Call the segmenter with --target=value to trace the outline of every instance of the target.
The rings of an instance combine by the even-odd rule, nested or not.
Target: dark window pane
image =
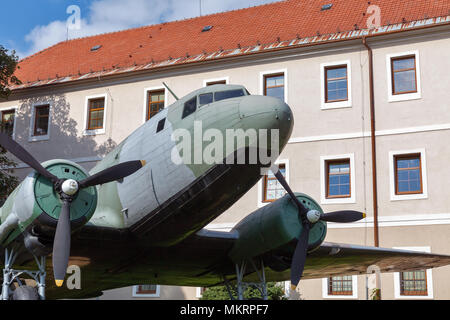
[[[35,122],[34,135],[37,136],[46,135],[48,132],[49,111],[49,106],[40,106],[35,108]]]
[[[206,93],[208,94],[203,94],[199,96],[199,102],[200,106],[212,103],[213,101],[213,93]]]
[[[156,91],[152,91],[148,92],[148,105],[147,120],[151,119],[154,116],[164,109],[165,105],[165,90],[160,90]]]
[[[242,89],[236,89],[238,90],[233,90],[218,92],[215,93],[215,101],[219,101],[232,98],[244,96],[244,93]]]
[[[14,124],[15,110],[9,110],[7,111],[3,111],[1,114],[1,129],[0,131],[11,136],[12,136],[14,128]]]
[[[196,111],[197,103],[197,97],[195,97],[193,98],[187,102],[185,104],[183,112],[182,119],[183,119],[190,115]]]
[[[165,118],[161,120],[160,120],[157,127],[157,133],[163,130],[165,125],[166,118]]]

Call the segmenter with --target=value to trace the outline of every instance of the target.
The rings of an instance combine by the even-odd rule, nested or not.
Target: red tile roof
[[[270,4],[189,19],[66,41],[57,44],[20,61],[16,75],[25,84],[15,89],[59,82],[64,77],[67,81],[97,72],[101,72],[132,71],[163,61],[159,66],[170,64],[190,62],[208,57],[208,53],[216,52],[216,57],[229,49],[233,55],[234,50],[240,48],[234,54],[245,54],[262,44],[278,44],[282,47],[292,45],[292,40],[297,41],[310,37],[316,39],[318,35],[342,34],[347,31],[367,29],[368,5],[378,5],[381,9],[381,25],[383,26],[427,19],[434,17],[447,17],[442,21],[449,22],[450,10],[450,0],[377,0],[373,1],[353,0],[287,0]],[[330,3],[334,4],[331,9],[322,11],[322,6]],[[210,31],[202,32],[202,28],[209,25],[214,26]],[[98,45],[103,46],[94,52],[90,49]],[[335,40],[346,39],[338,35]]]

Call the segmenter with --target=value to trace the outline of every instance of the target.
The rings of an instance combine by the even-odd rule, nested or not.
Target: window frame
[[[145,120],[148,121],[155,116],[164,109],[166,108],[166,89],[164,88],[156,90],[148,90],[146,91],[147,95],[146,100],[146,111]],[[163,92],[164,98],[164,103],[163,109],[160,110],[155,114],[151,117],[150,118],[151,108],[151,104],[150,97],[152,93],[157,93],[159,92]],[[161,103],[161,101],[159,101],[156,103]]]
[[[133,292],[132,296],[136,298],[160,298],[160,285],[156,285],[156,292],[154,293],[139,293],[139,287],[143,285],[136,285],[134,286],[133,287]]]
[[[325,179],[326,187],[325,191],[326,193],[325,195],[326,199],[351,198],[352,188],[351,181],[352,174],[351,169],[350,158],[345,158],[343,159],[333,159],[325,160]],[[333,164],[342,163],[344,162],[348,162],[349,168],[349,194],[347,195],[341,195],[331,196],[329,195],[330,189],[329,191],[330,173],[329,168],[330,164]]]
[[[265,96],[266,88],[266,81],[265,81],[267,77],[274,76],[284,75],[284,101],[287,105],[288,104],[289,96],[288,83],[289,85],[288,77],[288,73],[287,68],[283,69],[264,71],[260,72],[260,83],[259,94]]]
[[[10,106],[12,107],[8,107],[0,108],[1,120],[3,123],[3,113],[6,112],[10,112],[14,111],[14,115],[13,128],[12,136],[11,136],[13,140],[15,140],[16,128],[17,115],[17,111],[18,107],[16,106]]]
[[[83,134],[84,136],[105,134],[106,130],[106,123],[108,108],[108,96],[105,92],[105,94],[94,95],[90,96],[86,96],[85,100],[85,104],[84,127]],[[103,97],[104,101],[103,124],[103,128],[93,129],[89,129],[90,113],[90,101],[102,99]]]
[[[355,164],[355,157],[354,153],[349,154],[333,155],[320,156],[320,177],[321,199],[321,204],[340,204],[345,203],[347,204],[352,203],[356,203],[356,182],[355,175],[356,177]],[[327,198],[328,191],[327,190],[328,186],[327,171],[327,162],[334,161],[343,160],[348,159],[350,162],[350,196],[346,197],[335,197]]]
[[[411,154],[400,154],[394,155],[394,165],[395,193],[396,195],[415,194],[422,194],[423,192],[422,171],[421,154],[419,153],[415,153]],[[398,189],[398,171],[404,169],[399,169],[398,166],[398,160],[415,159],[418,158],[419,160],[419,168],[418,166],[420,177],[420,191],[412,191],[400,192]],[[407,168],[410,169],[414,169],[412,168]]]
[[[267,189],[268,185],[269,177],[268,173],[264,175],[262,179],[263,179],[262,184],[263,182],[263,187],[262,202],[265,203],[270,203],[274,202],[279,199],[272,200],[268,199],[267,198]],[[285,163],[282,163],[278,164],[278,166],[281,170],[282,166],[286,173],[286,165]],[[275,178],[276,177],[272,178],[270,179],[272,180],[279,181]]]
[[[428,294],[428,287],[427,274],[426,269],[422,270],[418,270],[401,272],[399,273],[400,287],[400,295],[403,296],[427,296]],[[414,273],[415,272],[420,272],[418,271],[423,271],[425,276],[424,280],[425,282],[426,290],[424,291],[413,291],[407,292],[409,291],[404,291],[402,284],[405,281],[416,281],[415,279],[413,280],[403,280],[404,274],[406,272],[410,272]]]
[[[421,88],[420,63],[419,50],[403,52],[392,54],[386,54],[386,68],[387,82],[388,98],[388,102],[408,101],[409,100],[421,99]],[[394,87],[393,60],[397,60],[403,58],[411,57],[414,56],[415,60],[415,68],[416,88],[416,92],[409,92],[394,94]]]
[[[283,95],[285,96],[286,92],[285,79],[285,73],[283,72],[280,73],[266,74],[263,75],[263,95],[266,96],[267,96],[267,90],[271,88],[282,87],[280,86],[274,86],[268,87],[267,85],[267,81],[268,79],[278,77],[283,76]],[[286,100],[286,96],[285,98],[284,96],[284,100]]]
[[[325,278],[322,278],[322,298],[327,299],[358,299],[358,276],[356,275],[351,275],[352,279],[352,294],[350,295],[344,294],[346,295],[329,294],[329,277]]]
[[[332,276],[327,278],[328,294],[330,296],[352,296],[353,294],[353,278],[350,279],[352,280],[345,280],[343,279],[339,280],[341,282],[347,282],[351,281],[352,286],[352,290],[350,291],[340,291],[332,292],[332,282],[334,281],[338,281],[338,280],[333,280],[334,277],[342,277],[340,278],[347,277],[352,277],[350,276]]]
[[[342,61],[329,62],[320,64],[320,73],[321,103],[321,110],[333,109],[342,108],[348,108],[352,107],[352,75],[351,60],[346,60]],[[347,70],[347,99],[343,100],[335,100],[327,101],[328,92],[327,90],[328,84],[327,80],[326,71],[332,69],[337,68],[346,66]]]
[[[100,127],[90,127],[91,122],[92,118],[92,113],[93,109],[92,107],[92,103],[98,101],[103,101],[103,107],[101,108],[97,108],[94,110],[103,110],[103,114],[104,116],[105,109],[104,104],[105,106],[105,100],[102,98],[99,98],[95,99],[90,99],[88,103],[89,103],[88,110],[87,125],[86,125],[88,131],[99,130],[103,129],[104,125],[103,120],[102,122],[102,126]]]
[[[394,151],[390,151],[389,154],[390,186],[390,201],[409,200],[415,200],[426,199],[428,198],[427,175],[426,152],[424,148],[418,149],[404,150]],[[397,174],[395,169],[396,167],[396,159],[398,156],[419,155],[420,153],[421,177],[421,181],[422,193],[413,192],[415,193],[403,193],[397,194],[397,184],[396,180]]]
[[[325,103],[332,103],[346,101],[348,100],[349,89],[348,86],[348,67],[346,63],[342,65],[325,66],[324,71],[324,75],[325,95]],[[327,73],[329,70],[338,69],[344,68],[345,67],[347,75],[346,75],[345,79],[347,83],[346,94],[347,94],[347,98],[343,99],[329,100],[328,97],[328,81],[329,81]]]
[[[409,299],[407,300],[416,299],[434,299],[433,283],[432,274],[432,269],[425,269],[426,275],[427,295],[402,295],[401,292],[400,272],[395,272],[393,276],[394,276],[394,298],[399,300],[404,299]],[[393,247],[393,249],[407,250],[412,251],[431,253],[431,247],[427,246],[420,247]]]
[[[414,55],[409,55],[405,56],[401,56],[391,57],[391,75],[392,91],[392,95],[401,95],[406,94],[417,93],[417,75],[416,56]],[[411,71],[409,70],[414,70],[415,79],[415,86],[416,90],[410,91],[400,92],[396,92],[395,89],[395,80],[394,82],[395,77],[395,73],[400,72]],[[403,69],[399,71],[395,71],[394,68],[394,61],[404,60],[414,58],[414,68],[407,69]]]
[[[164,90],[164,100],[165,98],[164,108],[165,110],[168,106],[168,97],[169,99],[168,93],[169,93],[167,89],[163,86],[153,86],[155,87],[150,87],[144,88],[144,95],[143,102],[144,100],[142,120],[144,124],[145,123],[147,122],[148,106],[149,92],[156,91]]]
[[[265,187],[264,183],[266,175],[265,175],[259,180],[258,185],[258,195],[257,206],[260,208],[265,206],[273,202],[274,201],[264,202],[265,195],[264,197]],[[285,179],[289,185],[290,167],[290,163],[289,159],[280,159],[275,162],[276,165],[284,165],[285,167]]]
[[[217,84],[217,82],[221,82],[225,81],[226,86],[228,83],[229,85],[229,78],[227,75],[226,77],[222,77],[209,79],[203,80],[203,87],[207,87],[213,85],[213,84]]]
[[[29,142],[35,142],[49,140],[51,132],[51,128],[52,114],[53,105],[51,102],[45,101],[41,101],[43,102],[37,102],[32,105],[32,109],[30,121],[29,138]],[[35,131],[36,119],[36,110],[38,107],[42,107],[43,106],[48,106],[49,108],[48,126],[47,133],[46,135],[37,135],[39,136],[34,135]]]

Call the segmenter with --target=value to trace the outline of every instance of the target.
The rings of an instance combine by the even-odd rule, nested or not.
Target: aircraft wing
[[[225,277],[232,282],[236,277],[235,271],[236,265],[229,256],[240,237],[237,231],[221,232],[203,229],[175,246],[163,248],[152,247],[144,241],[131,238],[125,234],[116,239],[97,232],[92,234],[92,238],[75,238],[73,242],[73,254],[70,259],[70,265],[75,264],[81,267],[81,290],[70,290],[55,287],[51,281],[48,282],[47,292],[49,298],[82,298],[98,296],[105,290],[141,284],[154,284],[176,286],[206,287],[223,284]],[[391,272],[433,268],[450,264],[450,256],[438,254],[324,242],[307,257],[303,279],[321,278],[338,275],[347,275],[364,274],[370,265],[377,265],[382,272]],[[289,281],[290,277],[290,265],[295,243],[289,243],[276,250],[268,251],[253,257],[255,261],[261,257],[264,262],[267,282]],[[258,280],[256,272],[249,266],[244,280],[250,282]]]
[[[309,253],[306,262],[303,279],[309,279],[322,278],[331,276],[365,274],[369,266],[374,265],[378,267],[382,273],[389,272],[396,272],[434,268],[450,264],[450,256],[446,255],[430,253],[396,249],[324,242],[315,250]],[[290,279],[290,264],[293,252],[290,245],[284,249],[266,253],[253,259],[262,258],[265,262],[266,281],[286,281]],[[212,254],[211,249],[222,242],[220,254],[224,254],[223,247],[230,247],[230,243],[239,235],[203,230],[193,238],[180,245],[189,247],[190,240],[198,244],[202,243],[201,248],[205,248],[210,256]],[[256,273],[249,273],[247,277],[248,281],[256,280]],[[210,269],[210,273],[220,272],[221,270]],[[270,267],[271,264],[275,266],[276,271]],[[197,250],[196,255],[203,255]]]

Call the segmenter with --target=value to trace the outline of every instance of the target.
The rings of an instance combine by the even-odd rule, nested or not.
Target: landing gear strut
[[[45,290],[46,268],[46,256],[37,257],[33,255],[37,265],[38,269],[37,271],[27,270],[16,270],[12,268],[15,261],[19,253],[13,249],[5,249],[5,262],[3,272],[3,276],[2,295],[1,293],[2,300],[9,300],[12,293],[11,286],[16,280],[21,288],[23,286],[19,278],[21,275],[25,274],[29,276],[34,279],[37,284],[37,290],[38,296],[40,300],[45,300]]]
[[[252,258],[251,260],[247,261],[244,260],[240,265],[236,263],[236,277],[237,275],[235,291],[237,292],[237,297],[234,296],[232,288],[228,280],[225,277],[225,283],[231,300],[244,300],[244,294],[245,290],[249,287],[254,287],[260,292],[262,300],[268,300],[267,285],[265,277],[264,264],[262,260],[259,261],[259,266],[256,265]],[[249,263],[258,276],[259,282],[247,282],[243,281],[246,271],[248,265]]]

